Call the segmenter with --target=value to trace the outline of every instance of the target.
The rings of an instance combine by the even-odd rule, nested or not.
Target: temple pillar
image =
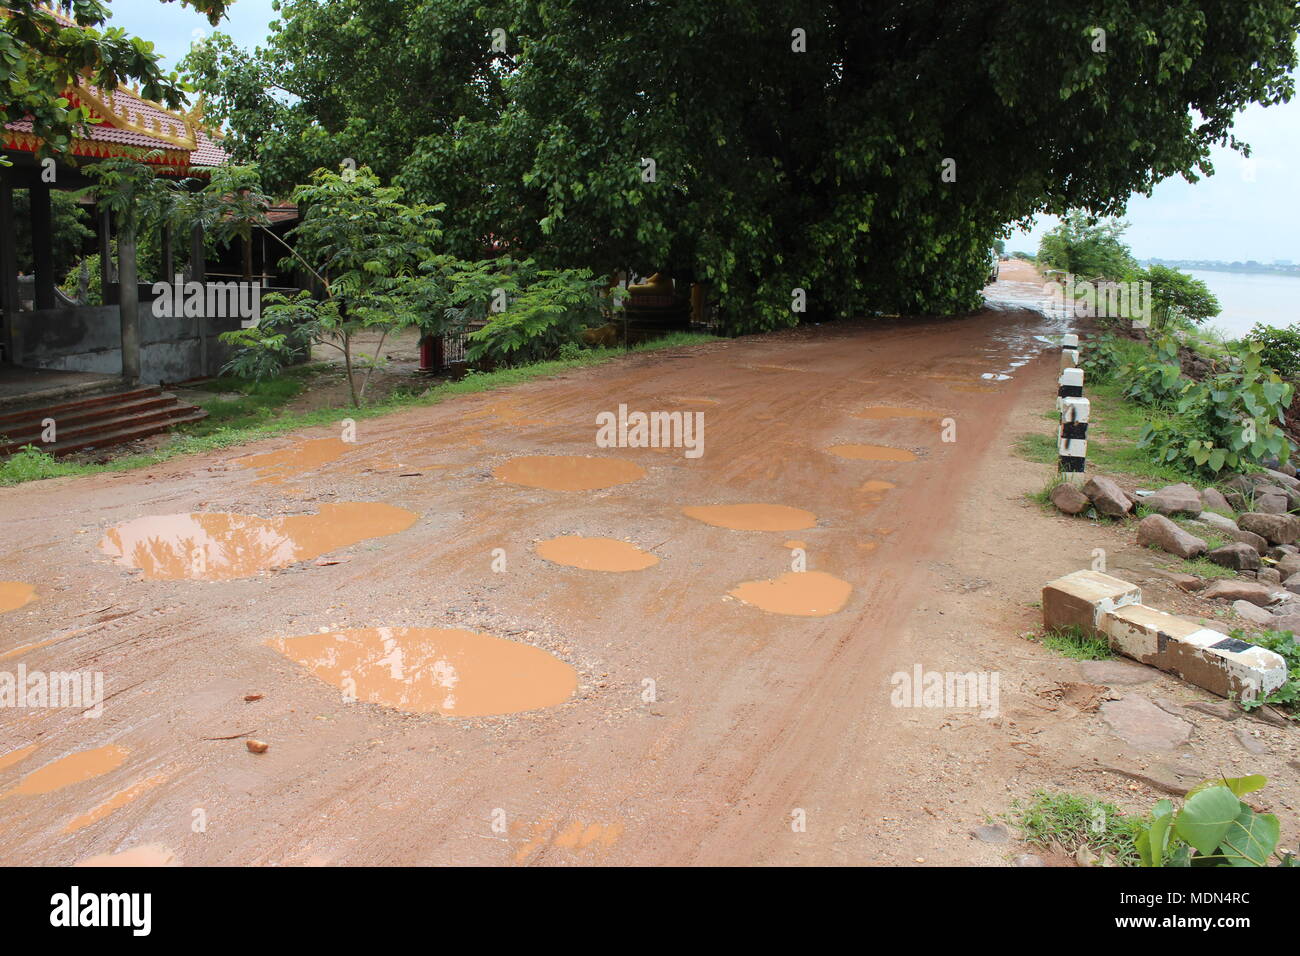
[[[101,304],[109,304],[108,289],[113,280],[113,268],[111,234],[111,214],[107,208],[97,207],[96,224],[97,228],[98,250],[100,261],[100,276]]]
[[[14,213],[13,186],[7,176],[0,174],[0,305],[4,313],[3,339],[0,343],[4,345],[4,360],[14,364],[22,358],[18,353],[21,345],[14,333],[19,304],[16,246],[17,225]]]
[[[52,309],[56,306],[54,265],[50,187],[44,182],[36,181],[29,186],[31,218],[31,231],[35,278],[34,287],[34,306],[35,310]]]
[[[136,238],[133,226],[119,229],[118,241],[119,315],[121,335],[121,357],[122,377],[133,384],[139,381],[141,369],[140,358],[140,339],[136,250]]]

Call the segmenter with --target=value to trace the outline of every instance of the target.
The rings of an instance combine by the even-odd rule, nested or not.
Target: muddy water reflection
[[[307,560],[367,539],[396,534],[409,528],[419,519],[415,513],[383,503],[341,503],[321,505],[319,513],[270,518],[228,513],[196,513],[141,517],[110,529],[100,543],[100,549],[120,565],[140,569],[148,580],[229,580]]]

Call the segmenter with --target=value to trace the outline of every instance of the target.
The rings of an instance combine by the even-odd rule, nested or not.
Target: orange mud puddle
[[[641,466],[625,459],[588,456],[524,456],[511,459],[493,469],[493,475],[500,480],[519,485],[550,490],[571,491],[601,489],[638,480],[647,474]]]
[[[729,592],[735,598],[769,612],[793,616],[822,617],[836,613],[843,608],[852,590],[849,583],[828,573],[816,571],[787,572],[774,579],[744,582]]]
[[[864,444],[840,444],[831,446],[828,450],[833,454],[839,457],[854,460],[861,460],[895,462],[908,462],[915,461],[917,456],[912,452],[894,447]]]
[[[555,706],[568,700],[577,688],[577,673],[571,666],[538,647],[459,629],[383,627],[274,639],[268,645],[306,668],[316,677],[344,691],[345,697],[413,713],[436,713],[446,716],[467,717],[509,714]]]
[[[22,607],[34,600],[36,596],[33,586],[21,582],[5,581],[0,581],[0,613],[12,611]]]
[[[108,773],[121,765],[130,752],[115,744],[90,750],[74,753],[59,759],[25,776],[17,786],[0,795],[0,799],[12,795],[42,795]]]
[[[257,484],[280,484],[291,478],[336,460],[348,452],[354,445],[337,438],[323,438],[301,442],[284,449],[238,459],[236,463],[253,468],[261,474]]]
[[[871,420],[881,420],[903,418],[936,419],[940,417],[941,413],[931,410],[890,406],[873,406],[853,413],[854,417]]]
[[[624,572],[642,570],[659,563],[658,557],[627,542],[610,538],[567,535],[541,542],[537,545],[536,552],[543,558],[554,563],[585,570],[612,572]]]
[[[141,517],[110,529],[100,543],[100,550],[120,565],[141,570],[148,580],[229,580],[283,567],[367,540],[399,533],[414,525],[419,516],[407,510],[380,503],[334,503],[321,505],[319,513],[272,518],[228,513],[196,513]]]
[[[67,834],[72,833],[91,825],[108,816],[130,803],[143,793],[164,782],[169,778],[166,774],[158,774],[141,781],[119,792],[106,801],[85,814],[75,818],[63,827],[62,833]]]
[[[699,506],[690,506],[683,508],[683,514],[713,526],[746,531],[794,531],[815,527],[818,517],[810,511],[784,505],[754,503],[746,504]]]

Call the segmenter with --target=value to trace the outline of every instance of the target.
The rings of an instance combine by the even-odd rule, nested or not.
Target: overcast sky
[[[1300,147],[1300,98],[1273,108],[1252,107],[1243,112],[1237,121],[1237,134],[1255,149],[1249,162],[1227,149],[1214,152],[1216,174],[1193,185],[1176,177],[1159,184],[1150,198],[1135,195],[1129,203],[1127,217],[1131,224],[1127,239],[1138,258],[1248,260],[1288,259],[1300,263],[1300,186],[1295,179]],[[155,0],[114,0],[112,24],[153,42],[170,67],[184,55],[197,32],[211,30],[205,18],[178,3],[163,4]],[[270,0],[236,0],[222,29],[243,46],[251,47],[263,41],[274,15]],[[1008,244],[1011,249],[1036,250],[1038,237],[1055,223],[1046,217],[1026,236],[1016,235]]]

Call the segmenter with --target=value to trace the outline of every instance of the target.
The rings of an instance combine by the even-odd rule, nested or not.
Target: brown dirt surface
[[[1043,487],[1052,469],[1016,458],[1010,448],[1020,433],[1047,430],[1058,360],[1042,336],[1059,327],[1009,303],[966,317],[835,324],[640,355],[514,387],[358,422],[356,444],[266,474],[240,459],[339,435],[324,428],[136,470],[0,488],[0,580],[31,582],[37,599],[0,617],[0,669],[102,672],[106,701],[97,720],[70,709],[0,709],[0,860],[61,865],[140,848],[182,864],[1005,864],[1025,847],[977,842],[969,832],[1039,786],[1096,793],[1140,809],[1165,794],[1150,783],[1234,770],[1264,772],[1287,842],[1296,840],[1296,730],[1187,709],[1210,696],[1154,671],[1141,683],[1109,686],[1022,636],[1037,625],[1041,584],[1092,562],[1094,548],[1106,548],[1113,572],[1134,574],[1156,602],[1183,594],[1163,586],[1125,528],[1046,514],[1024,496]],[[454,629],[532,645],[574,669],[577,688],[565,703],[498,717],[406,711],[352,698],[272,646],[290,637],[378,628]],[[347,502],[379,502],[417,514],[414,526],[244,578],[145,580],[98,549],[108,529],[144,516],[206,512],[281,518]],[[704,455],[688,459],[680,448],[597,448],[596,414],[629,409],[704,412]],[[742,584],[786,575],[803,552],[808,567],[852,586],[842,609],[819,617],[771,613],[728,594]],[[493,473],[513,458],[537,455],[615,457],[640,465],[645,476],[600,488],[562,491],[507,482]],[[999,712],[893,706],[891,675],[923,669],[999,674]],[[1101,695],[1146,697],[1195,724],[1190,741],[1173,753],[1135,754],[1102,720]],[[536,554],[537,543],[565,535],[623,540],[660,559],[646,568],[615,573],[559,565]],[[683,508],[726,504],[778,504],[814,513],[816,525],[796,530],[735,530],[694,519]],[[21,782],[58,759],[113,746],[126,755],[45,793]],[[846,443],[907,450],[915,460],[859,460],[827,452]],[[401,649],[387,630],[366,634],[367,646]],[[1234,734],[1243,727],[1268,750],[1252,755]],[[927,414],[887,417],[871,408],[912,408]],[[407,673],[398,654],[388,684]]]

